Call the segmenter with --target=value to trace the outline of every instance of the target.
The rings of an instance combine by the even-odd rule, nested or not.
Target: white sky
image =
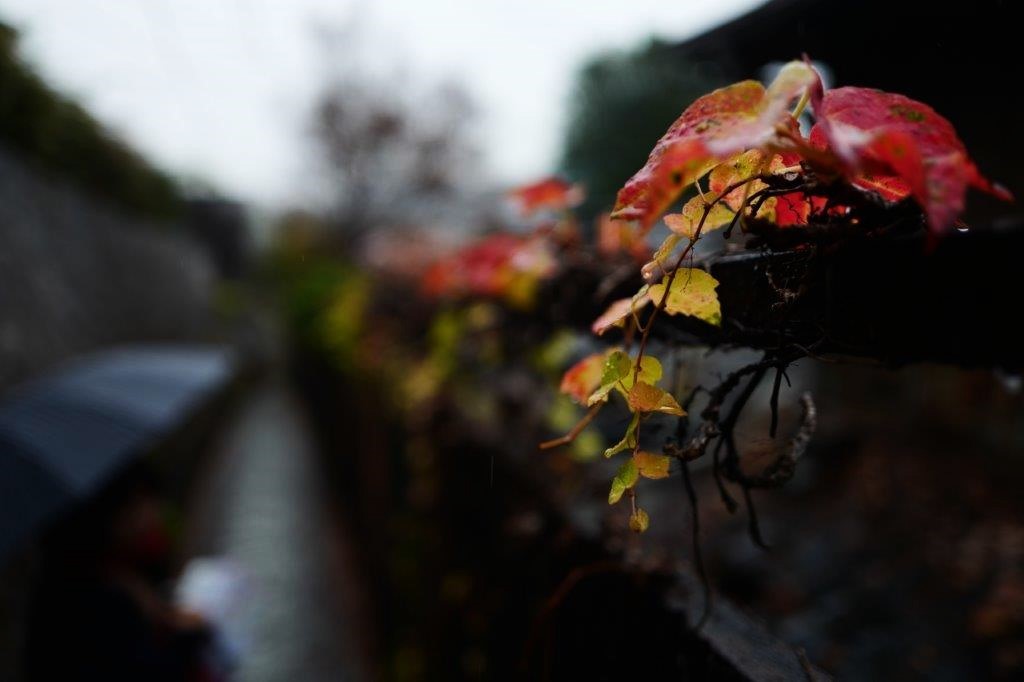
[[[159,164],[174,173],[206,179],[226,193],[267,207],[302,198],[312,170],[305,158],[305,114],[327,71],[316,27],[359,26],[366,68],[404,71],[411,79],[458,80],[479,105],[478,133],[489,170],[499,182],[519,182],[551,171],[557,157],[574,72],[587,57],[602,49],[630,47],[654,34],[669,39],[684,39],[761,3],[751,0],[397,0],[0,0],[0,18],[22,31],[22,53],[59,89],[77,98],[99,118]]]

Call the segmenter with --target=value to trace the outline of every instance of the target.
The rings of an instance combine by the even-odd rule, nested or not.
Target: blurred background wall
[[[172,180],[112,134],[72,100],[54,91],[19,58],[16,33],[0,22],[0,245],[0,390],[80,352],[128,342],[197,341],[209,337],[214,286],[219,275],[236,276],[243,270],[247,235],[243,206],[214,198],[188,200]]]

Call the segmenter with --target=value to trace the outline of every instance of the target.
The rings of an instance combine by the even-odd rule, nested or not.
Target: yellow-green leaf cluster
[[[664,222],[674,234],[683,237],[693,240],[697,237],[697,228],[701,228],[702,235],[725,226],[732,221],[735,214],[725,203],[715,203],[709,210],[703,197],[695,196],[686,203],[679,214],[669,214],[664,217]],[[701,226],[701,220],[704,214],[707,210],[707,216]]]
[[[634,383],[635,367],[634,362],[624,351],[616,350],[609,355],[605,364],[599,387],[593,392],[588,401],[588,405],[606,401],[610,392],[615,389],[627,398]],[[641,359],[640,368],[635,380],[653,384],[660,380],[662,376],[662,368],[660,362],[652,356],[646,355]]]

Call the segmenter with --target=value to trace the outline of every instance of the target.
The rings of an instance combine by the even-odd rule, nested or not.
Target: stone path
[[[245,620],[250,636],[249,651],[236,678],[247,682],[367,680],[357,635],[358,621],[336,529],[330,521],[322,480],[318,477],[313,439],[299,403],[281,383],[272,381],[255,391],[227,426],[203,490],[192,510],[193,552],[226,556],[240,563],[254,580],[253,596],[245,606]]]

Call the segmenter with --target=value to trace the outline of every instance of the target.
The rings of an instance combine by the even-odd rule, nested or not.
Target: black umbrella
[[[15,390],[0,403],[0,559],[38,527],[65,508],[97,491],[124,463],[158,443],[235,375],[234,353],[220,347],[131,347],[107,351],[82,358],[54,373]]]

